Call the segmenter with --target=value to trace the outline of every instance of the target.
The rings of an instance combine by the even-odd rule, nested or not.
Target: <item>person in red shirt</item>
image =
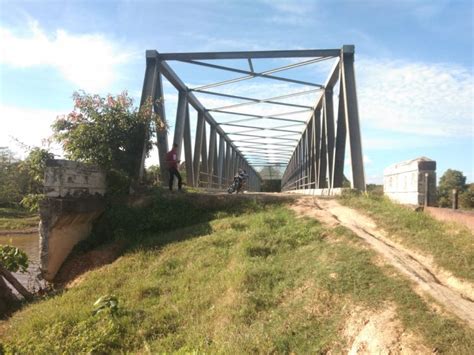
[[[166,162],[168,167],[169,173],[169,188],[171,192],[174,178],[175,175],[178,179],[178,189],[181,190],[182,186],[182,179],[180,174],[178,170],[178,165],[179,161],[177,158],[177,152],[178,144],[174,143],[172,148],[166,155]]]

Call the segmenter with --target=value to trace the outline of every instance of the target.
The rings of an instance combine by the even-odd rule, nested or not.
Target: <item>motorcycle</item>
[[[243,185],[243,182],[239,176],[235,176],[233,181],[232,183],[227,190],[228,193],[231,194],[234,192],[239,193]]]

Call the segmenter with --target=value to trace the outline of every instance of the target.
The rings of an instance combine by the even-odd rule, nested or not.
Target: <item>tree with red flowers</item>
[[[53,126],[53,138],[61,144],[68,159],[93,163],[98,165],[109,171],[117,171],[124,174],[130,178],[137,178],[144,146],[147,153],[152,147],[150,137],[153,130],[148,127],[152,124],[161,125],[161,119],[152,113],[152,106],[150,101],[139,109],[133,106],[133,100],[124,92],[116,96],[109,95],[105,98],[98,95],[91,95],[84,92],[75,92],[73,96],[75,109],[66,115],[58,117]]]

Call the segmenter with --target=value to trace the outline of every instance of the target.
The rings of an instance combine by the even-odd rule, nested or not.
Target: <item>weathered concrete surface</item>
[[[384,194],[393,200],[403,204],[420,205],[424,205],[425,195],[425,174],[428,174],[428,205],[433,205],[436,201],[436,162],[426,157],[420,157],[418,158],[397,163],[389,167],[384,170]]]
[[[52,281],[58,270],[73,248],[78,242],[87,238],[91,232],[93,223],[103,212],[105,208],[104,194],[106,189],[105,178],[105,173],[95,166],[64,160],[49,160],[47,164],[45,175],[45,193],[47,197],[40,203],[40,267],[45,280]]]
[[[90,234],[93,222],[102,214],[105,208],[105,204],[104,200],[96,197],[84,198],[76,199],[48,198],[42,201],[40,208],[40,266],[43,278],[48,281],[52,281],[58,270],[73,248],[78,242],[87,238]]]
[[[450,222],[454,222],[462,224],[469,228],[474,233],[474,211],[466,211],[456,210],[445,208],[429,207],[425,207],[424,211],[433,217],[441,221]]]
[[[44,186],[44,191],[47,197],[66,197],[70,196],[75,197],[95,195],[104,195],[106,188],[106,178],[104,172],[96,166],[73,161],[63,160],[48,160],[46,163]]]

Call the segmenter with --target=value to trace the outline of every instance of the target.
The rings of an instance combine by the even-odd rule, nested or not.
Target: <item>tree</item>
[[[438,187],[438,203],[440,207],[448,207],[452,205],[452,190],[457,189],[461,194],[466,188],[466,178],[461,171],[450,169],[448,169],[443,175],[440,179]]]
[[[98,95],[92,95],[76,91],[73,95],[74,103],[74,110],[67,115],[59,117],[53,125],[53,138],[60,143],[69,159],[97,164],[109,171],[114,170],[125,173],[129,177],[136,177],[140,167],[144,144],[147,153],[151,148],[150,133],[150,115],[153,122],[158,126],[160,121],[157,116],[153,116],[151,103],[147,103],[140,111],[133,107],[133,100],[124,92],[114,97],[109,95],[105,98]]]
[[[44,177],[46,165],[46,161],[49,160],[54,159],[54,154],[45,149],[37,147],[33,147],[30,151],[28,155],[25,160],[20,163],[19,168],[25,173],[29,176],[29,184],[28,189],[29,193],[35,193],[39,194],[43,192],[43,187]]]
[[[19,202],[25,207],[33,211],[37,211],[37,205],[43,192],[44,171],[47,159],[53,159],[54,155],[45,149],[37,147],[27,147],[29,151],[27,158],[22,161],[15,159],[12,152],[7,148],[0,148],[0,205],[8,206],[16,206]]]
[[[147,185],[155,185],[159,183],[160,179],[160,166],[158,165],[152,165],[145,169],[145,178]]]
[[[466,189],[459,196],[459,204],[461,208],[468,209],[473,209],[474,207],[474,183],[472,183],[467,185]]]
[[[13,205],[21,200],[23,190],[22,185],[27,185],[22,183],[26,179],[23,177],[19,179],[19,162],[15,159],[11,150],[6,147],[0,147],[0,206],[4,206]]]

